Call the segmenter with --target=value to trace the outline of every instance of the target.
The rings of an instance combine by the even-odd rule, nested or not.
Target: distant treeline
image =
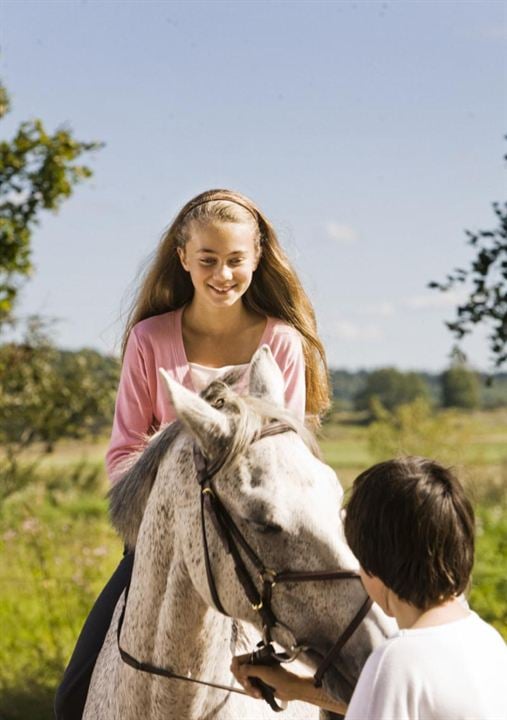
[[[405,402],[409,402],[419,396],[424,395],[435,405],[441,407],[457,407],[491,409],[507,406],[507,372],[490,375],[474,372],[465,367],[455,366],[441,373],[419,372],[403,372],[393,368],[351,371],[342,369],[331,369],[331,379],[334,404],[336,409],[366,409],[375,395],[390,409]]]
[[[42,443],[49,453],[61,438],[99,437],[110,431],[120,370],[119,358],[104,355],[94,350],[65,351],[58,348],[38,321],[30,326],[23,343],[0,343],[0,442],[12,462],[25,449],[36,442]],[[372,418],[380,407],[389,411],[423,397],[433,406],[470,409],[507,407],[507,373],[500,373],[491,378],[473,372],[462,362],[456,362],[442,374],[405,372],[393,368],[353,371],[332,369],[331,373],[334,410],[350,410],[367,411]]]

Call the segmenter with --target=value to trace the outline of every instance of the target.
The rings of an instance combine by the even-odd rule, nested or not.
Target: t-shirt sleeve
[[[413,702],[413,694],[402,664],[398,662],[391,651],[393,647],[388,643],[373,652],[368,659],[362,671],[347,710],[345,720],[409,720],[417,710]]]
[[[124,357],[116,401],[114,418],[110,443],[106,456],[106,466],[111,482],[115,482],[119,479],[123,465],[127,458],[141,449],[145,444],[148,433],[153,430],[154,421],[153,404],[150,392],[145,356],[140,342],[134,329],[129,336]]]
[[[298,332],[291,328],[284,328],[272,349],[276,361],[282,372],[285,385],[285,405],[302,423],[305,418],[306,395],[305,372],[305,365],[302,342]]]

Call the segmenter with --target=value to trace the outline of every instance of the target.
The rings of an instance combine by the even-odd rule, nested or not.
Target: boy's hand
[[[234,657],[230,668],[235,677],[247,693],[253,697],[261,699],[262,697],[260,690],[252,686],[247,677],[256,677],[274,688],[276,697],[283,701],[289,701],[301,698],[301,691],[306,683],[303,678],[296,675],[285,670],[280,666],[270,666],[254,665],[248,664],[250,654]]]
[[[253,687],[248,677],[256,677],[272,687],[277,698],[282,701],[300,700],[339,714],[345,715],[347,707],[342,701],[331,697],[321,688],[314,688],[313,679],[309,677],[304,678],[287,671],[280,666],[265,666],[249,664],[250,655],[234,656],[231,666],[231,670],[235,677],[249,695],[255,698],[262,698],[262,694],[258,688]]]

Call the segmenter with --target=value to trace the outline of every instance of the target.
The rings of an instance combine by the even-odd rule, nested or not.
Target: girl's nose
[[[217,265],[215,274],[218,279],[222,280],[228,280],[232,279],[232,269],[225,263]]]

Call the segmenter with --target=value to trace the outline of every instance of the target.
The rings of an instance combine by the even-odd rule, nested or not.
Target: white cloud
[[[326,224],[325,229],[328,237],[332,240],[340,244],[355,244],[359,238],[357,231],[353,228],[351,226],[330,221]]]
[[[360,325],[347,320],[339,321],[334,324],[332,333],[334,337],[344,340],[353,342],[358,341],[375,341],[382,338],[382,333],[381,328],[377,325],[370,324],[366,325]]]
[[[407,298],[404,303],[409,308],[417,310],[436,309],[454,307],[465,299],[466,295],[462,292],[451,291],[443,292],[435,290],[430,293],[423,295],[417,295]]]
[[[380,301],[374,304],[367,304],[358,308],[358,313],[361,315],[370,315],[380,317],[392,317],[395,313],[395,307],[393,303],[389,301]]]
[[[507,40],[507,26],[503,25],[496,26],[492,26],[488,27],[483,30],[482,34],[485,39],[498,40]]]

